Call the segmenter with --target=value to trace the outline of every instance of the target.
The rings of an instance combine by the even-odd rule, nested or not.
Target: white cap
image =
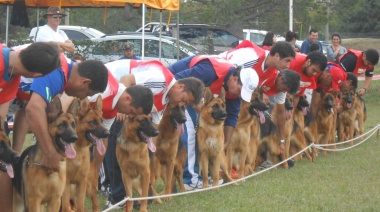
[[[258,85],[259,79],[259,78],[255,70],[251,68],[243,68],[240,72],[240,78],[242,83],[241,96],[242,99],[247,102],[250,102],[252,94]]]

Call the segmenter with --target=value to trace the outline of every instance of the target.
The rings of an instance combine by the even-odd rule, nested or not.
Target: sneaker
[[[209,183],[210,188],[213,184],[213,180],[210,175],[208,179]],[[223,179],[219,179],[218,181],[218,185],[219,185],[223,184],[224,180]]]
[[[107,200],[106,204],[106,208],[103,210],[105,210],[114,206],[115,203],[110,202],[112,201]],[[112,209],[125,209],[126,207],[125,203],[121,204],[123,205],[119,205],[116,207]]]
[[[259,166],[257,167],[261,170],[266,169],[272,167],[273,165],[271,161],[267,160],[265,161]]]
[[[199,179],[197,183],[185,184],[184,185],[184,186],[186,190],[186,191],[190,191],[200,189],[202,189],[203,185],[202,181],[200,180]]]
[[[238,179],[239,177],[238,173],[237,173],[235,168],[232,168],[230,175],[232,179]]]

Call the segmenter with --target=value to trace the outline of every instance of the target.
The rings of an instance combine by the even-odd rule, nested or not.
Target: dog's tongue
[[[307,115],[307,108],[306,107],[302,107],[302,111],[304,116]]]
[[[286,120],[290,120],[292,115],[291,114],[289,110],[286,110],[285,114]]]
[[[72,143],[69,143],[65,145],[65,153],[66,157],[72,159],[76,157],[76,152],[72,145]]]
[[[263,112],[262,111],[258,111],[259,116],[260,120],[260,123],[263,124],[265,123],[265,116]]]
[[[11,178],[15,177],[14,176],[14,173],[12,165],[8,164],[6,164],[6,168],[8,176]]]
[[[106,151],[106,149],[103,142],[101,138],[99,138],[95,137],[96,144],[97,150],[100,155],[104,155]]]
[[[352,106],[351,103],[347,103],[347,107],[349,110]]]
[[[152,150],[150,151],[155,152],[156,151],[156,147],[154,143],[153,142],[152,138],[150,137],[147,138],[147,143],[149,150]]]
[[[176,128],[179,135],[180,136],[182,136],[184,133],[184,124],[181,124],[177,123],[177,128]]]

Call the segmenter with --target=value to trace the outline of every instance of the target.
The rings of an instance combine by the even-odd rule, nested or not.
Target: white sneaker
[[[106,204],[106,208],[104,209],[106,209],[110,208],[114,206],[111,201],[107,200]],[[112,209],[125,209],[126,206],[124,202],[122,205],[117,206],[114,208]]]
[[[213,180],[211,176],[209,176],[208,179],[209,183],[209,187],[211,187],[213,184]],[[219,179],[218,181],[218,185],[219,185],[223,184],[224,180],[223,179]]]
[[[203,185],[202,181],[200,180],[199,179],[197,183],[185,184],[184,185],[184,186],[186,190],[186,191],[190,191],[200,189],[202,189]]]

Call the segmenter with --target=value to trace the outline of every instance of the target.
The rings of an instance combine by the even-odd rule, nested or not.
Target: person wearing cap
[[[133,48],[133,44],[127,43],[124,48],[124,56],[119,59],[120,60],[125,59],[129,59],[140,60],[142,59],[136,56]]]
[[[62,52],[66,52],[73,53],[75,49],[75,47],[71,40],[67,37],[66,33],[58,28],[62,19],[62,18],[66,16],[66,14],[62,13],[60,8],[55,6],[52,6],[47,9],[47,13],[46,13],[42,16],[47,19],[47,24],[43,26],[38,28],[36,35],[31,35],[35,37],[34,38],[35,42],[42,42],[53,41],[57,43],[60,48]]]
[[[318,76],[316,76],[317,80],[317,89],[313,90],[310,108],[312,113],[313,117],[316,117],[319,105],[321,99],[322,93],[333,93],[336,97],[339,92],[345,92],[351,90],[355,91],[357,87],[358,83],[358,79],[354,74],[349,72],[345,72],[342,67],[337,64],[332,62],[328,62],[326,69]]]
[[[379,58],[379,54],[377,50],[373,49],[368,49],[365,51],[360,51],[352,49],[348,49],[347,53],[339,57],[337,63],[342,67],[344,71],[353,73],[354,75],[359,76],[365,73],[365,79],[363,84],[363,88],[358,90],[358,94],[361,96],[365,94],[369,88],[371,83],[374,71],[374,66],[378,64]]]
[[[255,71],[251,68],[243,68],[230,63],[222,57],[218,56],[199,55],[185,58],[169,66],[168,68],[174,75],[177,80],[189,77],[194,77],[200,79],[205,85],[210,87],[211,91],[214,95],[218,95],[223,87],[226,91],[226,105],[227,117],[224,124],[225,144],[225,149],[229,145],[230,139],[237,122],[240,109],[240,105],[242,100],[249,102],[251,100],[251,96],[258,84],[258,77]],[[186,129],[185,134],[181,137],[181,141],[184,142],[187,147],[188,153],[187,163],[184,172],[184,183],[187,190],[202,188],[202,180],[198,173],[198,166],[196,157],[198,149],[196,149],[195,135],[195,131],[197,123],[198,111],[191,106],[187,106],[186,111],[187,120],[185,124]]]

